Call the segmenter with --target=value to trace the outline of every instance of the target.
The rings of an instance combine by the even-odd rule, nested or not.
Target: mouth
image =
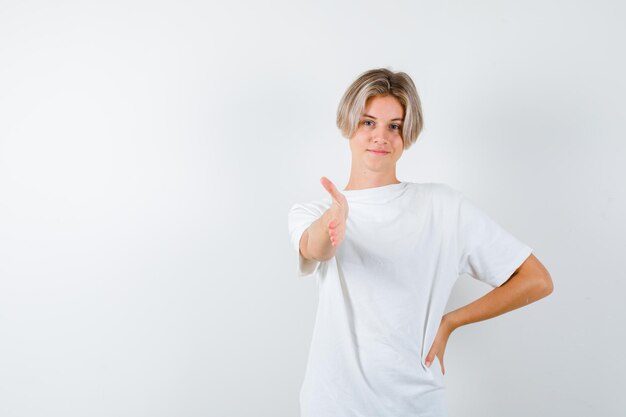
[[[367,151],[373,153],[377,155],[385,155],[389,153],[390,152],[385,151],[381,151],[371,150],[368,149]]]

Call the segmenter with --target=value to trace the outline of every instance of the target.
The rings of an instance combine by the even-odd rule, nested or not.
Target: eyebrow
[[[368,114],[363,114],[363,117],[367,117],[371,118],[375,120],[377,120],[377,118]],[[395,118],[390,120],[394,121],[397,120],[403,121],[403,118]]]

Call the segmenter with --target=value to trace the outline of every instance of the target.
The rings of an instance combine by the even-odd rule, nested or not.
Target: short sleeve
[[[297,263],[297,276],[304,277],[315,274],[320,265],[320,261],[306,259],[301,254],[299,246],[302,235],[307,228],[323,214],[317,207],[303,204],[294,204],[290,209],[288,215],[288,225],[291,244],[296,253],[298,258]]]
[[[467,273],[474,278],[484,282],[494,288],[498,287],[508,280],[515,271],[531,254],[532,248],[511,234],[463,195],[457,192],[458,223],[457,234],[459,261],[459,274]]]

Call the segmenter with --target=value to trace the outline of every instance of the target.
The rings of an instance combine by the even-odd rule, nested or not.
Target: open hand
[[[330,238],[332,246],[336,247],[341,244],[345,237],[346,227],[346,222],[348,215],[348,205],[346,197],[341,193],[339,191],[331,181],[325,177],[322,177],[320,181],[329,194],[331,195],[332,201],[331,207],[323,214],[323,220]]]

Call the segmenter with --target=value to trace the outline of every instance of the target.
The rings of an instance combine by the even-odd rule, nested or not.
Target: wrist
[[[448,312],[442,317],[442,321],[444,325],[448,328],[450,333],[451,333],[461,325],[455,320],[455,317],[454,312]]]

